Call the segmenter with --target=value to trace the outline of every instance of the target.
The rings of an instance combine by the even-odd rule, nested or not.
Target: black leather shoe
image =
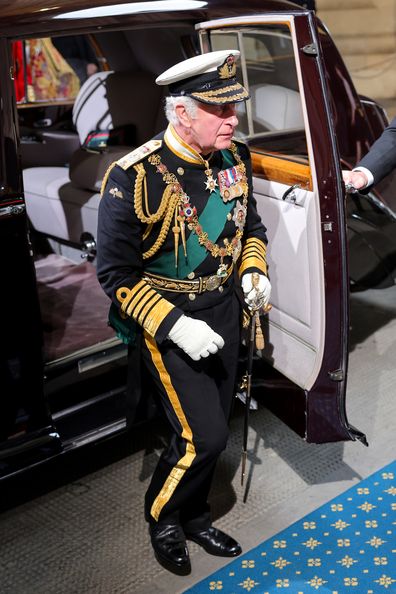
[[[194,532],[185,532],[186,538],[195,542],[199,545],[202,546],[207,553],[218,556],[231,557],[240,555],[242,551],[241,546],[231,537],[215,527],[212,526],[205,530]]]
[[[151,541],[157,561],[166,569],[178,575],[188,575],[191,571],[191,566],[188,551],[184,534],[180,526],[176,525],[159,525],[150,525],[150,531]]]

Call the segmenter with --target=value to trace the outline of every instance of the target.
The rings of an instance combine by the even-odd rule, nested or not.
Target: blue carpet
[[[248,591],[254,594],[364,594],[396,594],[396,541],[395,536],[396,514],[396,461],[377,472],[287,528],[187,590],[184,594],[204,594],[220,591],[224,594],[243,594]]]

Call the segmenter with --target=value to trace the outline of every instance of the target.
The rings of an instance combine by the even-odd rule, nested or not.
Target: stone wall
[[[346,63],[359,93],[366,95],[381,102],[386,105],[396,102],[396,0],[316,0],[317,12],[320,19],[325,23]]]

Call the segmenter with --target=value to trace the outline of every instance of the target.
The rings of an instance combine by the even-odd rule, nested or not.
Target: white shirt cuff
[[[364,167],[358,167],[353,169],[353,171],[363,172],[366,176],[368,181],[365,187],[365,188],[372,185],[374,182],[374,177],[370,170]]]

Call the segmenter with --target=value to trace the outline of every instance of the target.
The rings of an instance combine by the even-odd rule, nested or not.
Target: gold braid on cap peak
[[[235,102],[248,97],[248,95],[246,91],[230,96],[219,97],[213,96],[213,91],[207,92],[199,92],[191,93],[191,96],[196,98],[210,101],[212,103],[227,103],[235,101]]]
[[[203,92],[198,91],[194,93],[192,93],[192,95],[196,94],[200,96],[211,97],[215,97],[222,94],[240,89],[241,85],[238,83],[224,87],[221,87],[218,89],[206,91],[201,91]]]

